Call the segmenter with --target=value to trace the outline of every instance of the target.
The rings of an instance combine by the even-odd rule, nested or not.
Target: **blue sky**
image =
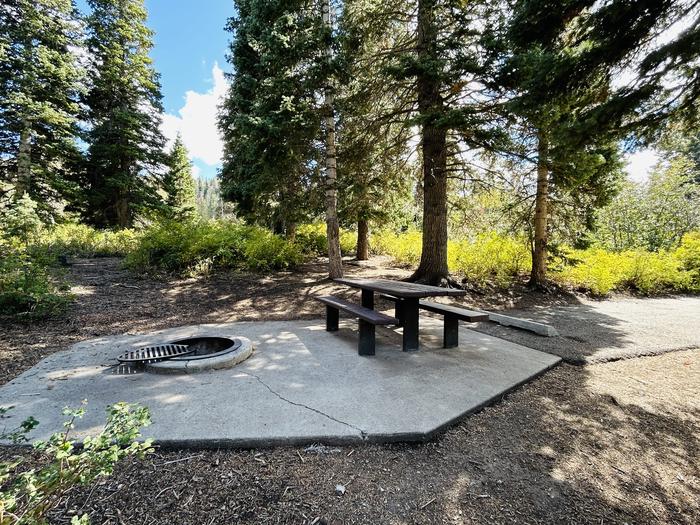
[[[228,69],[225,59],[229,38],[224,29],[227,19],[234,14],[233,0],[144,0],[149,13],[148,25],[155,32],[154,45],[151,55],[156,70],[160,73],[165,113],[163,121],[163,131],[171,141],[177,132],[181,133],[193,161],[195,174],[204,177],[214,177],[219,166],[221,144],[217,134],[215,121],[216,105],[227,87],[222,71]],[[84,12],[88,12],[87,0],[77,0],[78,7]]]

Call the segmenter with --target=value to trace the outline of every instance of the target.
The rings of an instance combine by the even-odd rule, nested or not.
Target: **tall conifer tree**
[[[236,203],[238,212],[249,220],[272,226],[277,231],[293,235],[295,225],[321,206],[317,188],[321,173],[322,154],[320,133],[322,117],[319,95],[323,85],[323,72],[326,67],[324,30],[318,3],[306,0],[236,0],[237,15],[228,22],[232,36],[229,59],[233,68],[230,90],[220,112],[219,125],[224,141],[224,154],[221,175],[222,195]]]
[[[187,150],[179,133],[165,161],[166,171],[163,180],[163,188],[166,194],[166,202],[167,210],[166,215],[170,218],[178,220],[185,220],[193,218],[196,213],[196,194],[195,181],[192,175],[192,164],[189,159]]]
[[[81,73],[74,51],[79,45],[79,25],[75,8],[71,0],[5,0],[0,8],[0,180],[4,181],[6,190],[19,198],[26,194],[38,203],[45,212],[52,211],[50,204],[55,203],[70,189],[70,171],[76,162],[78,154],[75,143]]]
[[[506,106],[513,115],[523,119],[524,142],[536,164],[537,177],[533,234],[533,258],[531,284],[542,285],[546,279],[550,193],[555,190],[596,194],[598,206],[607,201],[621,170],[615,142],[633,135],[646,136],[655,134],[662,123],[674,114],[689,111],[700,94],[698,68],[700,33],[697,22],[670,42],[655,48],[654,41],[669,25],[681,21],[684,16],[698,16],[698,2],[683,0],[626,1],[617,0],[601,3],[594,0],[570,0],[559,2],[547,0],[524,0],[516,2],[503,21],[502,4],[497,4],[503,38],[503,54],[494,61],[502,67],[497,79],[498,87],[510,90],[511,99]],[[630,84],[615,87],[613,76],[625,66],[631,66],[629,75],[637,79]]]
[[[127,227],[132,225],[138,214],[158,208],[161,203],[157,192],[160,184],[160,173],[163,157],[164,139],[159,129],[162,111],[160,85],[149,55],[152,45],[153,32],[146,26],[147,13],[142,0],[88,0],[93,11],[87,20],[88,38],[87,42],[91,60],[91,84],[86,98],[88,130],[84,137],[88,147],[85,169],[85,205],[82,211],[86,220],[97,226],[110,227]]]

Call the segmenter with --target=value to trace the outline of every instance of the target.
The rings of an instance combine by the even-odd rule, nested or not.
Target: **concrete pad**
[[[357,356],[356,321],[344,320],[338,333],[326,333],[323,321],[249,322],[194,326],[165,330],[144,336],[103,337],[77,344],[68,351],[53,354],[0,389],[0,406],[15,406],[2,426],[10,429],[30,415],[41,421],[31,438],[44,438],[61,429],[63,406],[78,406],[83,399],[89,400],[87,417],[77,422],[75,434],[78,439],[97,432],[103,423],[105,406],[122,400],[149,406],[154,424],[144,430],[144,436],[153,438],[163,446],[212,447],[255,447],[286,444],[337,443],[368,441],[422,441],[431,437],[461,417],[499,398],[506,392],[555,365],[560,358],[461,327],[459,348],[441,349],[442,321],[426,317],[421,319],[421,352],[400,352],[400,330],[377,329],[377,355],[370,357]],[[231,369],[176,376],[151,374],[115,375],[115,357],[127,349],[205,334],[224,337],[244,336],[252,340],[255,350],[250,358]]]

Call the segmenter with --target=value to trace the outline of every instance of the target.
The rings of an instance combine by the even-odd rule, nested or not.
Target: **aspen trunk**
[[[339,236],[339,225],[337,213],[336,156],[334,106],[333,92],[329,81],[324,91],[324,101],[326,136],[326,168],[325,172],[326,200],[326,218],[329,264],[329,277],[333,279],[342,277],[343,273]],[[330,30],[331,26],[330,0],[323,0],[322,5],[323,22]],[[326,50],[327,60],[331,60],[331,51],[330,47]]]
[[[440,81],[435,76],[420,71],[417,76],[418,102],[419,113],[425,118],[422,128],[422,139],[423,215],[422,248],[420,264],[410,280],[424,282],[431,284],[440,284],[447,279],[449,274],[447,262],[447,175],[446,171],[447,153],[447,133],[445,128],[434,124],[435,116],[443,110],[440,89]],[[434,0],[419,0],[418,5],[417,49],[420,61],[425,62],[436,59],[437,54],[437,29],[434,17]]]
[[[357,260],[368,260],[369,256],[369,225],[367,219],[358,219],[358,230],[357,239],[356,256]]]
[[[537,187],[536,192],[534,223],[534,244],[532,252],[532,268],[530,281],[530,285],[535,286],[540,286],[545,283],[547,270],[547,234],[548,212],[549,170],[547,164],[548,152],[548,143],[547,139],[541,131],[538,135]]]
[[[25,122],[22,130],[20,134],[20,138],[17,161],[17,177],[15,186],[16,194],[18,198],[29,192],[32,183],[31,166],[31,157],[32,143],[31,145],[32,133],[31,128],[28,122]]]

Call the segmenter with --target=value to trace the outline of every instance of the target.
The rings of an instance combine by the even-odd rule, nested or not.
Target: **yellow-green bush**
[[[642,250],[612,252],[599,248],[580,250],[562,248],[563,256],[556,259],[550,266],[551,277],[561,283],[602,296],[614,291],[631,291],[645,295],[673,292],[700,291],[700,233],[691,233],[684,237],[680,247],[674,251],[649,252]],[[531,270],[531,255],[526,239],[504,236],[492,232],[478,235],[474,240],[452,240],[448,242],[448,264],[450,271],[474,283],[481,284],[492,283],[502,287],[510,285],[514,280]],[[400,264],[415,265],[420,261],[422,233],[414,230],[399,234],[388,231],[381,231],[373,234],[371,246],[374,253],[390,255]]]
[[[327,252],[326,227],[325,223],[313,223],[301,225],[297,228],[295,236],[295,241],[302,251],[307,254],[317,255]]]
[[[372,253],[379,254],[390,255],[398,264],[417,265],[420,259],[422,248],[422,235],[420,231],[414,230],[410,230],[399,234],[389,231],[379,231],[373,234],[371,238],[370,247]]]
[[[468,281],[483,284],[490,282],[500,286],[506,286],[518,276],[529,270],[531,266],[531,258],[528,246],[525,240],[520,238],[502,236],[494,232],[479,235],[472,241],[466,240],[448,243],[448,264],[450,271],[464,276]]]
[[[566,255],[567,264],[552,275],[559,281],[602,296],[614,291],[630,290],[645,295],[650,295],[674,291],[693,291],[692,272],[685,269],[675,253],[666,251],[650,252],[639,250],[632,250],[621,252],[609,252],[600,248],[585,250],[567,250]]]
[[[357,233],[351,230],[340,229],[340,246],[342,254],[346,255],[348,254],[355,253],[357,245]]]
[[[291,267],[301,262],[303,256],[298,246],[277,236],[259,227],[247,226],[229,221],[211,221],[179,222],[174,221],[155,224],[142,232],[138,238],[137,247],[126,256],[125,265],[131,269],[150,272],[172,272],[188,274],[200,274],[216,268],[234,268],[258,270],[277,270]]]
[[[679,247],[675,250],[674,255],[681,265],[683,269],[687,270],[691,275],[694,289],[700,290],[700,232],[692,232],[683,236]]]
[[[114,231],[102,231],[83,224],[67,223],[58,225],[50,229],[43,231],[32,247],[35,250],[39,249],[54,255],[69,255],[81,257],[124,256],[136,247],[139,233],[135,230],[129,229]]]
[[[57,313],[63,310],[72,300],[69,287],[57,270],[50,267],[45,259],[32,257],[23,246],[13,245],[8,242],[0,242],[0,316],[17,316],[40,317]]]
[[[502,236],[492,232],[479,235],[473,240],[448,241],[448,265],[451,271],[464,277],[470,281],[480,283],[493,282],[501,286],[506,286],[517,276],[529,269],[530,255],[526,242],[522,239]],[[399,234],[387,231],[380,231],[372,236],[371,248],[374,253],[389,255],[399,264],[416,265],[420,260],[422,245],[422,234],[415,229]]]
[[[322,255],[327,254],[328,246],[326,236],[326,223],[317,222],[299,226],[296,231],[295,242],[299,247],[303,253],[311,255]],[[340,229],[340,243],[341,251],[344,255],[355,252],[357,239],[356,233],[350,230]]]
[[[583,290],[589,290],[596,295],[604,295],[616,288],[630,271],[630,262],[629,257],[621,253],[615,253],[600,249],[591,249],[587,250],[564,250],[564,262],[560,268],[551,275],[558,281],[574,286]]]

